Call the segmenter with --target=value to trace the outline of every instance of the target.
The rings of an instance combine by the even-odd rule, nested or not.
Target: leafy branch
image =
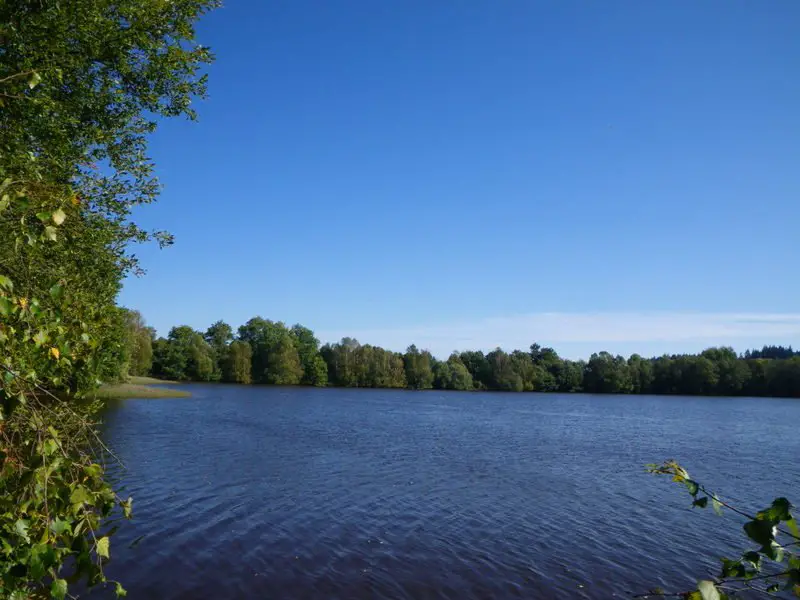
[[[653,474],[670,476],[674,482],[685,486],[693,499],[692,507],[707,508],[710,503],[716,513],[721,516],[724,508],[747,519],[743,527],[745,533],[750,540],[759,546],[755,549],[746,550],[735,560],[722,558],[722,569],[716,577],[699,581],[696,590],[669,593],[658,590],[635,597],[677,597],[692,600],[724,600],[732,597],[745,590],[771,596],[784,591],[790,591],[800,598],[800,557],[792,552],[792,548],[800,543],[800,533],[797,522],[792,513],[793,506],[785,497],[776,498],[769,507],[754,514],[740,509],[723,500],[700,483],[692,479],[686,470],[672,459],[660,464],[647,464],[647,471]],[[784,538],[793,540],[785,543]]]

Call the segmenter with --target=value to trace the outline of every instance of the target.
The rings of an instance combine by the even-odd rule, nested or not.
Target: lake
[[[671,590],[685,589],[710,566],[716,571],[719,556],[748,546],[735,514],[719,518],[710,510],[689,509],[692,500],[684,488],[644,472],[643,464],[674,458],[723,498],[757,510],[779,495],[800,499],[799,400],[773,399],[656,397],[438,392],[189,385],[191,399],[127,400],[105,413],[104,437],[127,467],[121,475],[124,494],[134,496],[134,520],[113,537],[108,577],[121,579],[133,599],[260,598],[316,599],[339,598],[621,598],[659,586]]]

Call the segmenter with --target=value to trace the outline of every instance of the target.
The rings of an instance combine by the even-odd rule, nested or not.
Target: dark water
[[[128,400],[106,414],[106,437],[126,465],[123,484],[134,499],[135,521],[115,535],[108,575],[123,581],[133,599],[246,598],[622,598],[657,586],[680,590],[717,563],[720,553],[747,546],[735,515],[718,518],[710,511],[690,510],[686,489],[643,472],[642,464],[676,457],[699,479],[726,498],[757,509],[777,495],[799,498],[800,402],[793,400],[459,393],[213,386],[191,386],[192,399]]]

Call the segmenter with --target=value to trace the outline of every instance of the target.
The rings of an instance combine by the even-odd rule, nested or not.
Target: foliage
[[[223,381],[228,382],[242,384],[250,384],[252,381],[252,349],[248,343],[239,340],[235,340],[229,345],[222,368]]]
[[[201,375],[193,368],[190,354],[168,339],[154,342],[154,375],[182,380],[270,383],[352,387],[557,392],[568,393],[576,392],[628,394],[654,394],[788,396],[800,397],[800,357],[790,349],[772,347],[738,356],[729,348],[710,348],[697,355],[674,355],[648,359],[635,354],[627,359],[604,352],[594,353],[588,362],[564,359],[552,348],[532,344],[528,352],[516,350],[509,354],[499,347],[485,355],[482,351],[455,352],[445,361],[439,361],[428,352],[412,345],[402,354],[346,338],[337,343],[322,346],[312,330],[298,323],[290,328],[283,323],[255,317],[239,328],[236,337],[229,325],[221,321],[214,323],[204,334],[205,346],[195,337],[196,352],[211,354],[211,371]],[[232,362],[227,355],[236,341],[247,344],[250,351],[239,348],[237,357]],[[249,375],[242,362],[244,352],[249,352],[251,365]],[[745,358],[756,354],[772,354],[789,358]]]
[[[633,388],[631,376],[627,361],[621,356],[613,356],[607,352],[593,353],[587,364],[584,376],[584,391],[591,393],[629,393]]]
[[[490,368],[491,378],[487,387],[503,391],[513,391],[518,392],[525,390],[525,385],[521,374],[517,369],[518,367],[509,355],[501,349],[498,348],[488,354],[486,358]]]
[[[685,469],[673,460],[660,464],[647,465],[648,472],[670,476],[672,481],[685,486],[692,498],[692,506],[702,508],[712,507],[719,516],[727,509],[748,520],[743,527],[744,533],[755,546],[744,550],[739,558],[733,559],[723,558],[721,571],[715,579],[699,581],[697,590],[670,594],[660,592],[652,595],[684,597],[693,600],[725,599],[741,591],[754,591],[768,595],[775,595],[782,591],[790,591],[800,598],[800,556],[794,550],[800,543],[800,530],[792,513],[793,505],[785,498],[776,498],[769,507],[752,515],[734,507],[693,479]]]
[[[429,351],[419,351],[416,346],[412,344],[407,350],[404,356],[404,363],[405,375],[408,387],[412,389],[429,389],[433,387],[434,375],[432,367],[433,358]]]
[[[267,359],[266,378],[267,383],[278,385],[296,385],[300,383],[303,377],[303,370],[298,351],[289,335],[282,335],[271,349]]]
[[[230,325],[221,320],[212,324],[206,331],[204,335],[205,340],[212,350],[217,371],[221,371],[221,366],[225,363],[229,345],[234,340],[233,331]]]
[[[204,335],[204,339],[212,348],[219,357],[225,352],[224,351],[234,338],[232,329],[230,325],[221,320],[216,322],[209,327]]]
[[[343,338],[338,344],[327,344],[321,348],[320,354],[328,367],[329,384],[347,387],[390,388],[402,388],[406,386],[403,355],[370,345],[362,345],[352,338]]]
[[[146,369],[146,353],[130,343],[127,314],[113,305],[123,276],[139,270],[128,243],[155,239],[168,244],[169,235],[145,232],[129,219],[135,205],[153,201],[159,189],[146,153],[146,135],[154,130],[157,117],[193,114],[190,100],[205,93],[205,81],[198,69],[211,58],[207,49],[194,44],[193,22],[216,3],[212,0],[166,2],[73,0],[69,2],[8,0],[0,4],[0,189],[0,596],[19,599],[45,594],[64,599],[73,581],[82,580],[90,585],[104,580],[102,565],[109,557],[110,516],[116,505],[124,516],[130,516],[130,501],[118,498],[104,478],[104,450],[96,434],[93,419],[97,404],[80,401],[102,381],[122,379],[135,359],[137,368]]]
[[[137,310],[120,309],[125,319],[126,331],[126,344],[127,374],[137,376],[149,374],[152,368],[154,331],[151,327],[147,327],[142,316]]]
[[[292,327],[291,332],[294,344],[297,350],[303,371],[301,382],[305,385],[310,385],[323,387],[327,385],[328,381],[328,370],[327,365],[319,353],[320,342],[314,335],[313,331],[301,325],[297,324]]]
[[[280,340],[289,335],[289,331],[283,322],[275,322],[258,317],[254,317],[240,327],[238,339],[248,343],[252,350],[252,377],[255,383],[268,383],[270,362],[270,354],[274,352]]]
[[[179,326],[171,329],[166,340],[162,339],[156,340],[153,349],[153,372],[156,376],[168,379],[202,381],[217,381],[220,377],[213,348],[206,341],[202,334],[187,326]]]

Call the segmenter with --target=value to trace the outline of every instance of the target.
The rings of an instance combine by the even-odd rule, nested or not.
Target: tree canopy
[[[238,328],[238,335],[233,335],[233,329],[222,321],[213,324],[203,336],[195,331],[192,344],[186,344],[187,331],[177,338],[172,331],[168,337],[153,342],[153,375],[170,379],[290,385],[462,390],[480,390],[610,394],[654,394],[740,396],[800,396],[800,355],[780,347],[767,347],[762,351],[748,351],[739,356],[730,348],[710,348],[696,355],[687,354],[645,358],[635,353],[628,358],[602,351],[592,354],[588,361],[564,359],[552,348],[533,343],[528,351],[495,349],[487,353],[477,350],[454,352],[444,361],[412,344],[403,354],[347,338],[322,346],[312,330],[299,324],[288,328],[284,323],[254,317]],[[209,356],[215,363],[200,376],[191,358],[192,353]],[[237,350],[234,359],[227,358],[235,344]],[[766,354],[780,358],[762,358]]]

